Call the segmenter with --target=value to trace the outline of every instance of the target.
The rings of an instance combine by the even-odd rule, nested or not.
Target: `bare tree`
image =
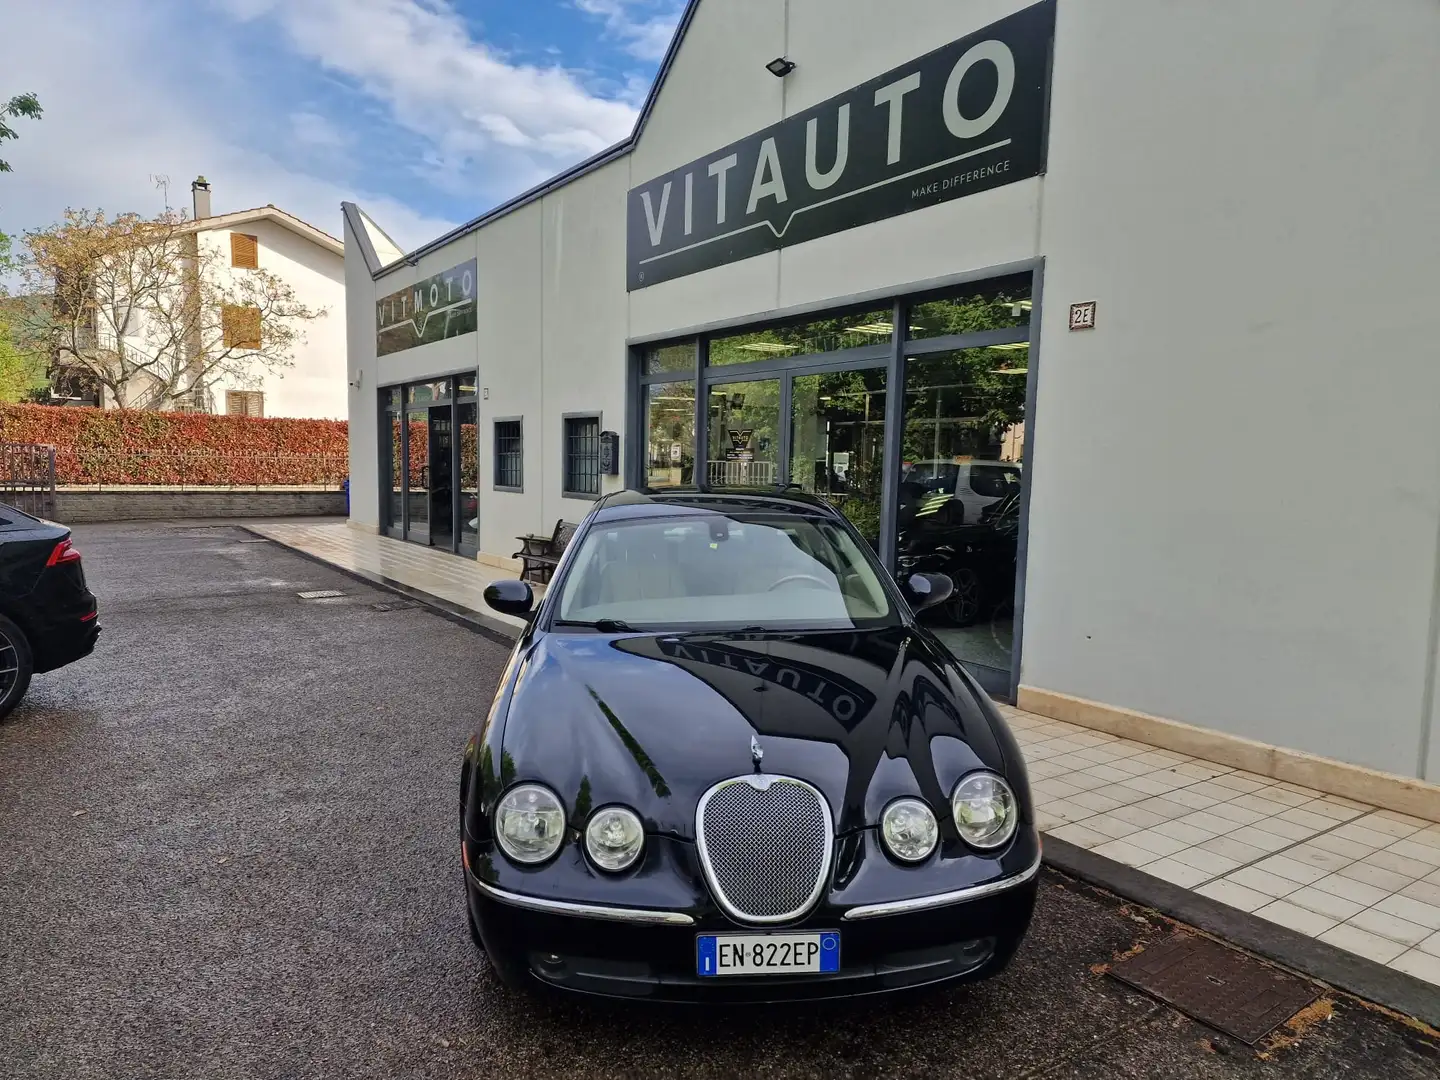
[[[304,341],[306,325],[327,313],[300,303],[289,283],[261,269],[232,270],[218,249],[202,241],[194,223],[171,211],[150,219],[127,213],[107,218],[103,211],[68,210],[61,224],[25,234],[20,273],[28,294],[46,298],[24,329],[28,337],[46,347],[55,365],[90,375],[119,407],[148,409],[207,408],[211,387],[221,379],[251,385],[264,374],[292,366],[294,349]]]

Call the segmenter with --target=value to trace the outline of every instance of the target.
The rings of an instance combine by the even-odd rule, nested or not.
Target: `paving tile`
[[[1309,846],[1332,852],[1346,857],[1351,861],[1362,859],[1376,851],[1377,846],[1338,836],[1333,833],[1323,833],[1315,836],[1308,841]]]
[[[1174,790],[1166,794],[1164,798],[1193,810],[1203,810],[1218,804],[1225,800],[1204,793],[1197,790],[1198,784],[1188,787]]]
[[[1214,834],[1208,830],[1189,825],[1182,821],[1168,820],[1152,827],[1153,831],[1173,838],[1182,842],[1187,846],[1195,846],[1211,838]]]
[[[1067,801],[1079,806],[1085,807],[1098,814],[1114,809],[1124,804],[1120,799],[1112,798],[1097,791],[1092,790],[1079,793],[1071,797]]]
[[[1321,796],[1321,792],[1288,782],[1281,782],[1273,785],[1276,789],[1313,798]]]
[[[1318,867],[1292,859],[1283,853],[1263,860],[1256,864],[1258,868],[1304,885],[1312,884],[1327,876],[1325,871]]]
[[[1347,808],[1361,811],[1368,813],[1375,811],[1376,807],[1336,795],[1317,792],[1311,792],[1307,789],[1299,789],[1310,793],[1313,796],[1322,798],[1324,802]]]
[[[1089,808],[1077,805],[1066,799],[1047,801],[1044,805],[1044,812],[1067,822],[1082,821],[1093,816],[1095,812]]]
[[[1064,737],[1052,739],[1047,741],[1046,745],[1060,754],[1067,754],[1084,749],[1082,745],[1072,742]]]
[[[1390,842],[1408,837],[1419,831],[1418,827],[1395,821],[1383,815],[1389,812],[1375,812],[1352,820],[1341,828],[1345,829],[1362,828],[1391,837]]]
[[[1080,772],[1092,766],[1096,763],[1085,758],[1080,757],[1075,754],[1051,750],[1051,759],[1054,763],[1074,772]]]
[[[1092,774],[1089,769],[1078,771],[1071,769],[1066,771],[1058,778],[1080,790],[1098,790],[1112,786],[1114,782]]]
[[[1377,810],[1373,816],[1393,822],[1399,825],[1411,826],[1412,832],[1432,825],[1437,823],[1423,819],[1388,810]]]
[[[1330,828],[1335,822],[1330,818],[1302,808],[1290,808],[1275,816],[1298,824],[1312,827],[1317,831]]]
[[[1043,809],[1037,808],[1035,812],[1036,828],[1043,833],[1050,833],[1055,829],[1068,823],[1063,819],[1046,813]]]
[[[1289,804],[1270,799],[1258,794],[1240,795],[1228,803],[1232,806],[1241,807],[1256,811],[1263,817],[1277,816],[1293,808],[1293,804]]]
[[[1386,964],[1406,951],[1406,946],[1369,932],[1347,923],[1342,923],[1319,935],[1319,940],[1331,944],[1382,964]]]
[[[1431,931],[1425,927],[1405,919],[1381,911],[1376,908],[1369,908],[1346,920],[1346,924],[1409,946],[1415,946],[1428,937]]]
[[[1110,812],[1090,818],[1084,822],[1084,826],[1090,830],[1103,834],[1107,839],[1120,839],[1140,831],[1143,827],[1115,817]]]
[[[1201,796],[1211,798],[1216,802],[1223,801],[1227,802],[1242,793],[1232,788],[1218,784],[1214,779],[1187,786],[1186,790]]]
[[[1364,909],[1364,905],[1321,890],[1313,886],[1306,886],[1290,893],[1285,897],[1290,903],[1327,916],[1336,921],[1342,921],[1351,917]]]
[[[1162,858],[1144,865],[1143,872],[1191,890],[1197,885],[1213,876],[1208,871],[1182,863],[1172,858]]]
[[[1435,883],[1440,883],[1440,870],[1435,871],[1437,872],[1427,875],[1424,879],[1425,881]]]
[[[1294,841],[1304,840],[1316,835],[1319,831],[1310,826],[1302,825],[1277,817],[1269,817],[1255,823],[1255,827]]]
[[[1164,834],[1152,829],[1144,829],[1127,837],[1128,842],[1151,851],[1160,857],[1172,855],[1190,846],[1183,841]]]
[[[1032,782],[1039,781],[1063,774],[1068,771],[1048,761],[1036,761],[1030,760],[1027,755],[1026,763],[1027,771]]]
[[[1286,857],[1318,868],[1327,873],[1335,872],[1355,861],[1350,857],[1322,849],[1307,842],[1288,849],[1285,853]]]
[[[1249,845],[1225,835],[1216,837],[1199,845],[1200,848],[1236,860],[1242,865],[1254,862],[1265,857],[1266,852],[1256,847]]]
[[[1096,854],[1130,866],[1140,867],[1159,858],[1157,854],[1146,849],[1132,844],[1122,839],[1115,839],[1093,849]]]
[[[1108,764],[1119,758],[1115,751],[1103,744],[1099,745],[1092,744],[1074,752],[1072,756],[1089,761],[1096,765]]]
[[[1227,834],[1237,827],[1235,823],[1206,811],[1198,811],[1180,819],[1181,822],[1195,828],[1201,829],[1209,833],[1212,837]]]
[[[1199,847],[1190,847],[1177,852],[1168,858],[1205,871],[1212,877],[1220,876],[1238,868],[1241,864],[1238,860],[1220,855]]]
[[[1432,847],[1406,839],[1392,844],[1385,850],[1393,854],[1414,862],[1425,868],[1421,873],[1428,873],[1435,869],[1440,868],[1440,848]]]
[[[1152,772],[1152,773],[1127,778],[1124,782],[1124,786],[1130,787],[1148,796],[1160,796],[1185,786],[1184,782],[1172,777],[1168,777],[1163,773]]]
[[[1267,832],[1258,826],[1245,826],[1229,834],[1234,839],[1257,848],[1268,854],[1272,854],[1289,847],[1294,843],[1290,839]]]
[[[1108,783],[1119,783],[1131,779],[1133,775],[1107,765],[1096,765],[1084,770],[1085,774],[1099,779]]]
[[[1138,805],[1127,805],[1110,812],[1110,816],[1129,822],[1143,828],[1151,828],[1169,820],[1158,813],[1143,809]]]
[[[1413,883],[1400,890],[1400,894],[1440,908],[1440,882],[1433,882],[1426,880],[1421,880]]]
[[[1258,909],[1254,913],[1260,917],[1314,937],[1336,925],[1337,921],[1324,915],[1282,900],[1276,900]]]
[[[1440,824],[1417,832],[1406,838],[1410,842],[1440,849]]]
[[[1429,953],[1433,955],[1440,956],[1440,932],[1422,941],[1418,947],[1422,951]]]
[[[1340,876],[1365,883],[1382,890],[1388,894],[1397,892],[1412,882],[1413,878],[1370,863],[1366,860],[1349,864],[1338,872]]]
[[[1193,812],[1192,808],[1171,800],[1167,797],[1156,797],[1133,804],[1137,809],[1141,809],[1161,816],[1168,820],[1183,817]]]
[[[1365,864],[1381,868],[1413,881],[1422,877],[1431,871],[1431,867],[1388,849],[1369,854],[1361,861]]]
[[[1086,849],[1092,849],[1108,842],[1112,838],[1091,829],[1086,825],[1076,822],[1063,825],[1049,832],[1050,836]]]
[[[1226,880],[1210,882],[1195,889],[1197,893],[1222,902],[1246,912],[1252,912],[1273,900],[1264,894]]]
[[[1316,879],[1311,887],[1355,903],[1361,908],[1370,907],[1392,893],[1388,891],[1338,873]]]
[[[1373,910],[1386,913],[1423,927],[1430,931],[1440,931],[1440,908],[1401,893],[1392,895],[1374,905]]]
[[[1289,790],[1278,785],[1274,785],[1250,796],[1244,797],[1259,799],[1278,804],[1283,808],[1302,806],[1312,801],[1317,797],[1319,793],[1301,793]]]
[[[1233,790],[1242,794],[1257,791],[1267,786],[1272,782],[1241,773],[1230,773],[1215,778],[1211,783]]]
[[[1105,744],[1106,740],[1100,738],[1090,731],[1087,730],[1081,733],[1070,734],[1066,737],[1071,741],[1085,748],[1093,748]]]
[[[1220,775],[1224,775],[1232,770],[1225,766],[1204,764],[1197,760],[1175,765],[1171,771],[1180,776],[1188,777],[1198,781],[1208,780]]]
[[[1440,958],[1414,948],[1391,961],[1388,966],[1440,987]]]
[[[1077,787],[1061,778],[1057,777],[1031,783],[1031,789],[1034,794],[1046,800],[1067,798],[1072,795],[1077,794],[1084,789]]]
[[[1268,815],[1256,809],[1240,806],[1233,802],[1217,804],[1210,808],[1210,813],[1235,823],[1235,827],[1246,825],[1265,819]]]
[[[1120,758],[1111,762],[1110,766],[1131,776],[1146,774],[1152,770],[1148,764],[1137,762],[1129,758]]]
[[[1247,866],[1226,875],[1225,880],[1234,882],[1274,898],[1282,898],[1303,887],[1297,883],[1254,866]]]
[[[1364,809],[1356,808],[1322,799],[1304,804],[1303,809],[1327,817],[1337,822],[1348,821],[1363,815]]]

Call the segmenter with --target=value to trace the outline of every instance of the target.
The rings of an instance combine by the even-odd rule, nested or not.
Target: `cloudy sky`
[[[627,135],[672,34],[683,0],[42,0],[0,0],[0,99],[34,90],[45,109],[41,122],[16,121],[21,138],[0,150],[15,172],[0,175],[0,230],[13,234],[57,220],[67,206],[158,212],[167,200],[155,177],[168,177],[170,206],[189,208],[189,182],[199,173],[212,181],[215,213],[273,203],[338,236],[341,199],[357,200],[407,250]]]

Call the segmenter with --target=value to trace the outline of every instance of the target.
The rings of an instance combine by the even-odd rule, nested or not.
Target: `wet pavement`
[[[1387,1076],[1387,1080],[1440,1077],[1440,1039],[1416,1024],[1333,993],[1255,1049],[1217,1034],[1107,976],[1105,965],[1172,932],[1166,921],[1046,871],[1034,931],[1008,973],[986,984],[866,1003],[801,1009],[659,1010],[517,996],[500,989],[474,954],[465,929],[455,814],[460,751],[505,662],[504,649],[428,612],[228,527],[141,525],[76,529],[105,629],[94,657],[36,680],[26,704],[0,725],[0,1077],[224,1078],[653,1076],[1182,1078]],[[339,599],[298,600],[298,591],[340,589]]]

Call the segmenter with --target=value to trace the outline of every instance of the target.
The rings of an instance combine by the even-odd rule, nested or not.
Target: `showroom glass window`
[[[475,554],[479,544],[479,462],[477,381],[473,373],[381,388],[381,491],[383,526],[387,535],[456,553]]]
[[[695,376],[698,363],[698,344],[694,339],[641,349],[639,368],[641,427],[639,454],[643,462],[642,485],[653,490],[694,485],[696,408]]]

